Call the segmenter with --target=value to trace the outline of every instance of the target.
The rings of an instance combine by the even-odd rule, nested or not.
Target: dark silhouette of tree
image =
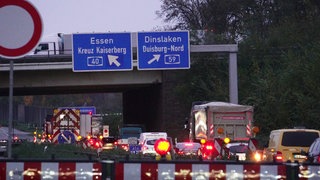
[[[320,61],[320,39],[318,31],[320,27],[320,2],[316,0],[227,0],[162,0],[161,11],[157,14],[166,21],[173,24],[173,29],[185,29],[192,32],[193,39],[198,39],[193,43],[238,43],[239,47],[238,57],[239,97],[239,103],[253,105],[255,109],[255,123],[260,126],[262,136],[267,136],[270,130],[301,125],[310,128],[320,129],[319,117],[320,97],[319,93],[320,76],[318,72]],[[192,57],[191,69],[186,74],[184,83],[176,88],[181,96],[180,101],[189,102],[202,100],[228,100],[227,94],[228,90],[226,85],[227,75],[221,71],[228,71],[218,66],[222,64],[217,57],[209,55],[205,57]],[[193,31],[202,30],[201,36]]]

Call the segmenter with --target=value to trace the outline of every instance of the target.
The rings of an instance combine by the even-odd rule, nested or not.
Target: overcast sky
[[[58,32],[67,33],[74,33],[78,32],[80,33],[103,32],[125,32],[152,31],[157,27],[164,27],[162,20],[158,18],[155,12],[160,9],[161,4],[159,0],[54,0],[50,1],[38,0],[29,0],[38,10],[42,18],[44,27],[43,30],[43,36],[53,34]]]

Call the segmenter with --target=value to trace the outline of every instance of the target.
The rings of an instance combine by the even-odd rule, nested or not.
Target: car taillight
[[[283,162],[283,157],[282,152],[279,151],[278,150],[274,156],[274,160],[277,162]]]
[[[143,146],[142,149],[142,151],[147,150],[149,148],[145,146]]]
[[[91,138],[89,141],[90,145],[94,145],[94,142]]]
[[[129,149],[129,146],[127,145],[121,145],[121,148],[125,150],[126,151],[130,150]]]
[[[101,148],[101,145],[99,141],[96,141],[94,144],[95,148]]]

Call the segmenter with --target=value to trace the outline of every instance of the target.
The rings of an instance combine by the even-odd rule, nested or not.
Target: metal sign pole
[[[8,158],[11,159],[12,155],[12,134],[13,112],[13,70],[14,64],[13,66],[13,61],[11,58],[10,63],[10,67],[9,84],[9,114],[8,131],[8,146],[7,150],[8,154]]]

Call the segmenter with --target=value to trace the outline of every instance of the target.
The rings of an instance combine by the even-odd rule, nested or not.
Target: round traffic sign
[[[41,37],[42,33],[42,21],[40,16],[36,8],[31,4],[27,1],[17,0],[11,0],[9,1],[0,1],[0,22],[1,26],[0,41],[0,56],[14,59],[25,55],[36,47]]]
[[[64,130],[63,132],[59,134],[58,138],[58,142],[59,144],[63,144],[67,143],[68,144],[75,143],[75,136],[72,132],[68,130]]]

